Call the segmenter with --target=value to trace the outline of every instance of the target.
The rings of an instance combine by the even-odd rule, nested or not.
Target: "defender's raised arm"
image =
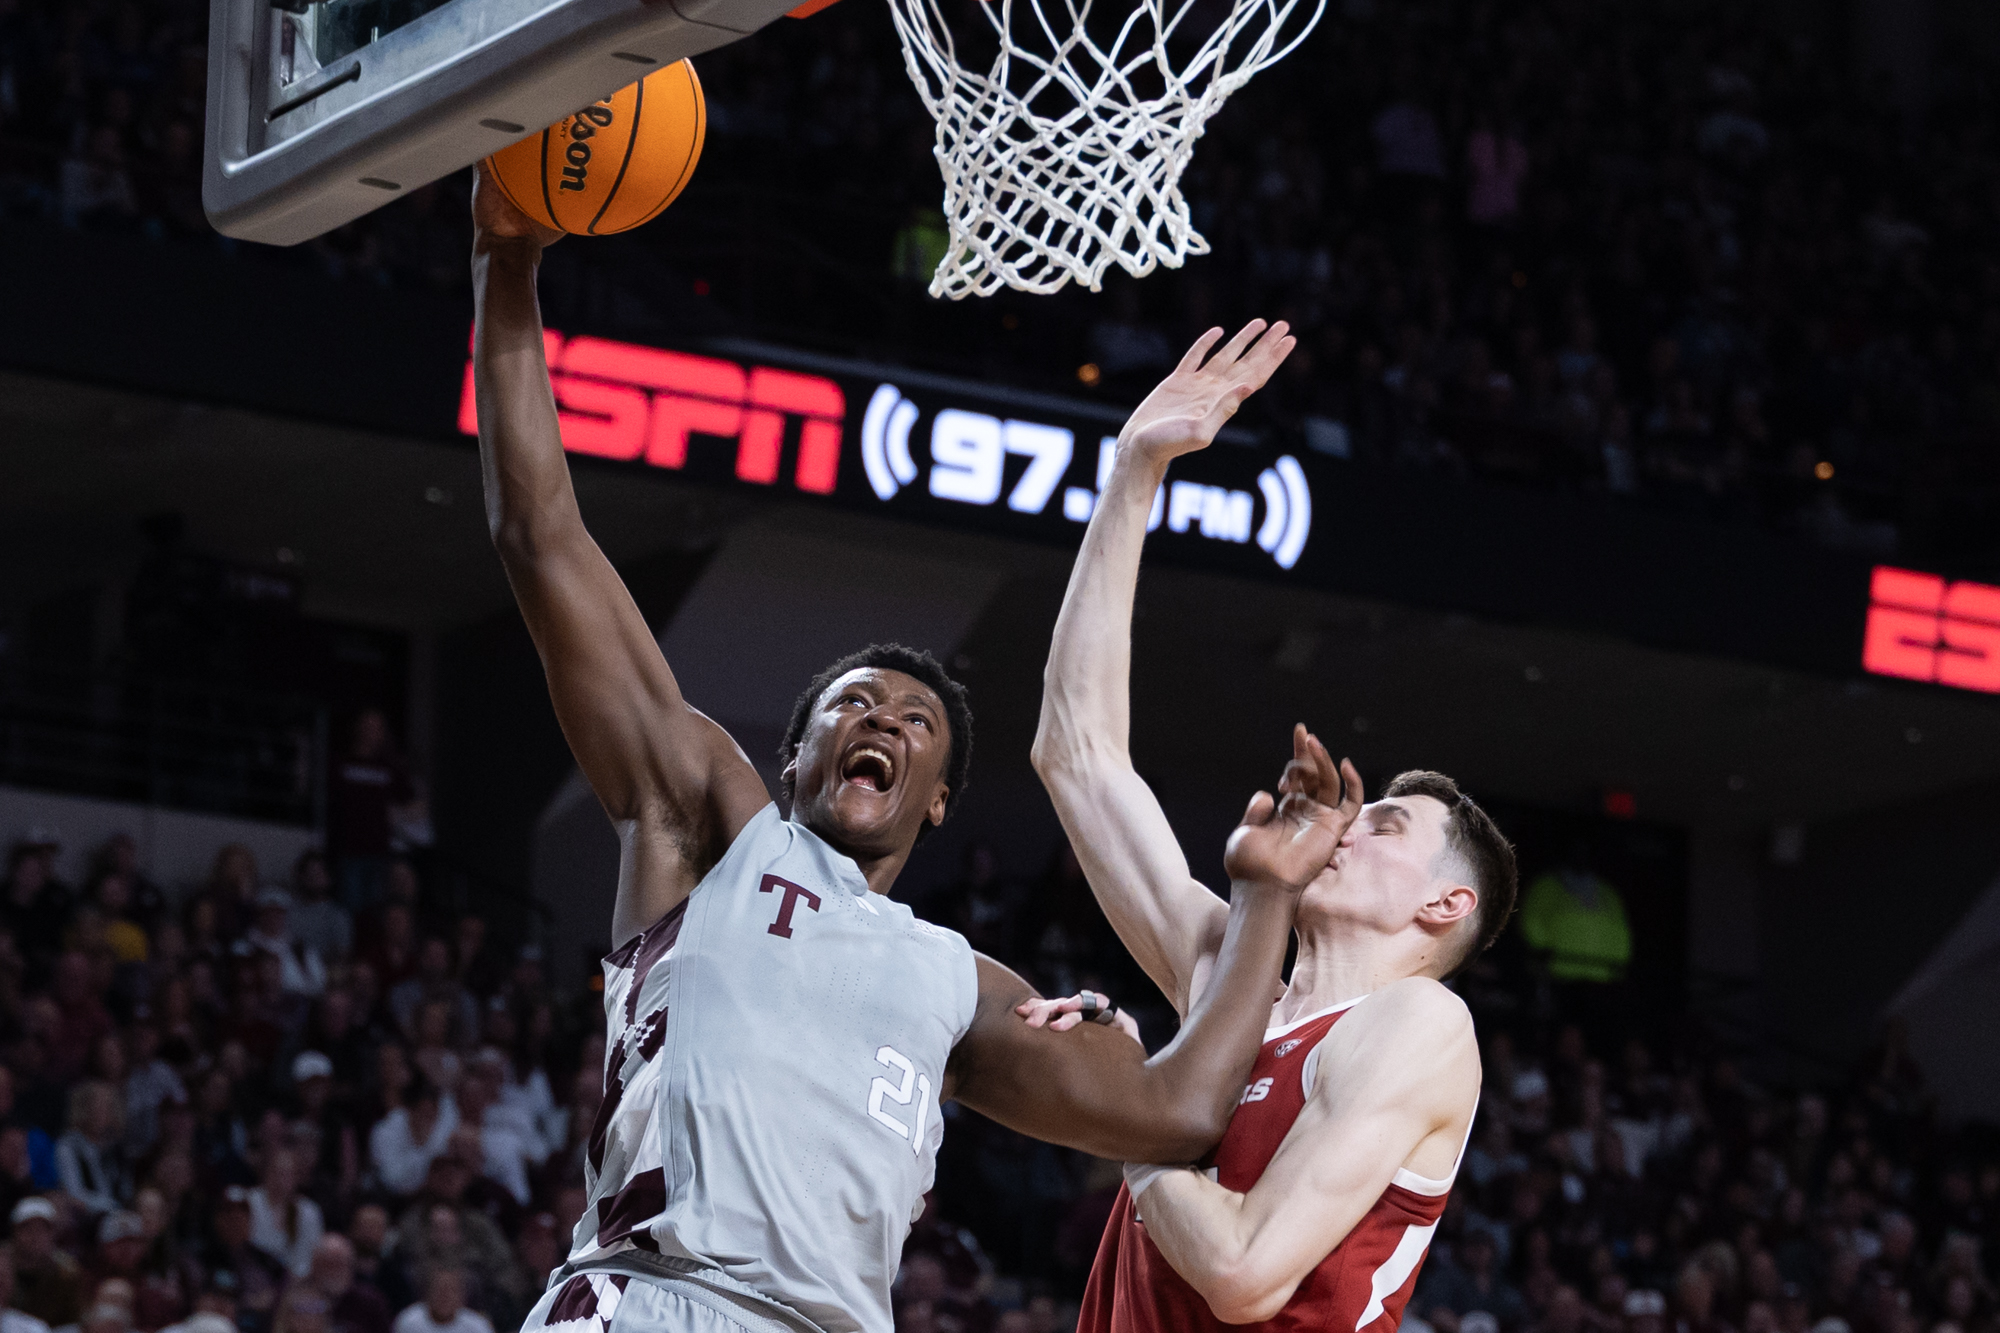
[[[475,174],[473,279],[476,315],[474,358],[484,492],[489,528],[546,672],[555,709],[572,751],[619,833],[625,854],[613,924],[614,942],[622,943],[686,896],[750,817],[771,799],[751,764],[723,730],[685,702],[650,630],[617,573],[585,529],[562,448],[535,287],[541,251],[559,235],[528,220],[481,173]]]
[[[1322,746],[1299,729],[1279,800],[1258,792],[1230,841],[1225,861],[1234,885],[1213,976],[1175,1040],[1150,1061],[1133,1041],[1110,1027],[1090,1025],[1061,1033],[1023,1022],[1015,1007],[1034,996],[1025,980],[981,957],[979,1002],[972,1028],[953,1056],[951,1096],[1019,1132],[1107,1157],[1142,1161],[1189,1162],[1211,1147],[1227,1128],[1282,983],[1280,972],[1300,893],[1325,868],[1361,807],[1361,789],[1351,767],[1338,770]]]
[[[1086,531],[1054,634],[1033,758],[1100,904],[1124,945],[1185,1017],[1220,944],[1228,908],[1193,877],[1158,801],[1131,764],[1128,747],[1132,609],[1149,512],[1172,458],[1206,447],[1248,396],[1265,383],[1295,344],[1285,325],[1253,321],[1217,351],[1222,329],[1211,330],[1195,343],[1177,369],[1150,394],[1120,432],[1110,476]]]

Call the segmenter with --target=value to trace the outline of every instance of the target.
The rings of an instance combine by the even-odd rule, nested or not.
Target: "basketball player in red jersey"
[[[1129,1167],[1087,1289],[1079,1333],[1188,1333],[1231,1325],[1378,1333],[1394,1330],[1445,1202],[1473,1118],[1481,1075],[1470,1014],[1442,982],[1492,943],[1512,909],[1516,880],[1512,850],[1486,814],[1441,773],[1403,773],[1347,831],[1332,862],[1305,891],[1297,916],[1298,957],[1225,1138],[1197,1169]],[[1082,546],[1054,637],[1034,758],[1101,905],[1126,946],[1184,1016],[1211,981],[1227,905],[1194,878],[1159,805],[1128,758],[1130,617],[1150,505],[1173,457],[1203,448],[1247,394],[1212,384],[1200,367],[1220,333],[1207,334],[1131,418]],[[1028,1021],[1073,1027],[1081,1001],[1039,1003]],[[1300,728],[1288,784],[1324,753]],[[1283,340],[1282,322],[1262,336]]]

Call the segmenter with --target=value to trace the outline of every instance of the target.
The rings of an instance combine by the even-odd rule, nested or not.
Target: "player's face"
[[[942,702],[930,687],[900,671],[861,667],[837,679],[818,699],[793,764],[794,817],[849,854],[889,855],[911,847],[924,822],[941,823],[947,791],[943,779],[951,743]]]
[[[1368,803],[1343,838],[1332,863],[1305,891],[1299,914],[1394,933],[1407,927],[1437,895],[1441,867],[1451,863],[1444,857],[1448,812],[1444,804],[1429,796],[1406,796]]]

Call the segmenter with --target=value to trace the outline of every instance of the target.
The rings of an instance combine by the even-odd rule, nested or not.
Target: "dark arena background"
[[[1098,913],[1029,761],[1048,644],[1107,436],[1202,328],[1263,316],[1292,321],[1301,346],[1212,449],[1175,467],[1133,627],[1133,753],[1209,885],[1246,792],[1271,782],[1302,719],[1377,786],[1405,767],[1449,771],[1490,808],[1521,854],[1522,908],[1497,947],[1456,985],[1480,1028],[1485,1086],[1470,1152],[1403,1324],[1414,1333],[1997,1333],[2000,1319],[2000,11],[1974,0],[1334,0],[1308,43],[1233,99],[1200,143],[1186,187],[1212,254],[1103,291],[936,302],[923,291],[945,242],[932,135],[881,4],[852,0],[697,59],[712,121],[700,168],[675,206],[640,231],[553,247],[540,286],[583,515],[633,591],[692,701],[728,726],[769,780],[794,694],[822,663],[877,638],[929,647],[971,687],[979,751],[962,811],[915,855],[896,895],[1056,994],[1106,989],[1161,1046],[1175,1021]],[[0,0],[0,1125],[1,1333],[152,1333],[386,1333],[432,1263],[466,1270],[465,1302],[504,1333],[520,1325],[584,1207],[582,1152],[602,1089],[601,987],[618,845],[570,757],[486,530],[469,404],[468,172],[289,250],[218,237],[200,203],[207,19],[204,0]],[[899,1333],[1068,1333],[1119,1177],[1116,1165],[1028,1141],[951,1105],[937,1181],[896,1283]],[[990,474],[899,473],[880,415],[904,403],[1013,441]],[[783,370],[790,395],[727,405],[782,418],[783,430],[694,437],[678,467],[646,462],[645,415],[739,395]],[[648,348],[698,354],[708,371],[642,376]]]

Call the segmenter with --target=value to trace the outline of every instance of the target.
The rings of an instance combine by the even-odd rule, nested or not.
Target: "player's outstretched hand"
[[[474,167],[472,206],[476,250],[486,239],[531,239],[541,248],[555,243],[564,233],[536,222],[516,207],[489,177],[483,162]]]
[[[1344,758],[1337,766],[1321,742],[1301,725],[1294,727],[1294,754],[1281,779],[1278,799],[1263,791],[1253,796],[1242,822],[1230,837],[1225,854],[1225,867],[1232,879],[1272,883],[1300,893],[1331,862],[1342,837],[1358,816],[1363,802],[1362,783],[1353,765]]]
[[[1032,999],[1017,1005],[1015,1010],[1031,1028],[1045,1027],[1054,1032],[1067,1031],[1088,1020],[1086,1014],[1100,1009],[1101,994],[1079,994],[1061,999]],[[1138,1023],[1122,1009],[1113,1008],[1109,1016],[1109,1025],[1116,1028],[1144,1047]]]
[[[1214,350],[1226,331],[1217,326],[1198,338],[1176,369],[1149,394],[1121,430],[1118,448],[1135,450],[1151,461],[1162,462],[1206,447],[1250,395],[1263,386],[1297,343],[1284,320],[1267,327],[1262,319],[1252,321],[1218,350]]]

